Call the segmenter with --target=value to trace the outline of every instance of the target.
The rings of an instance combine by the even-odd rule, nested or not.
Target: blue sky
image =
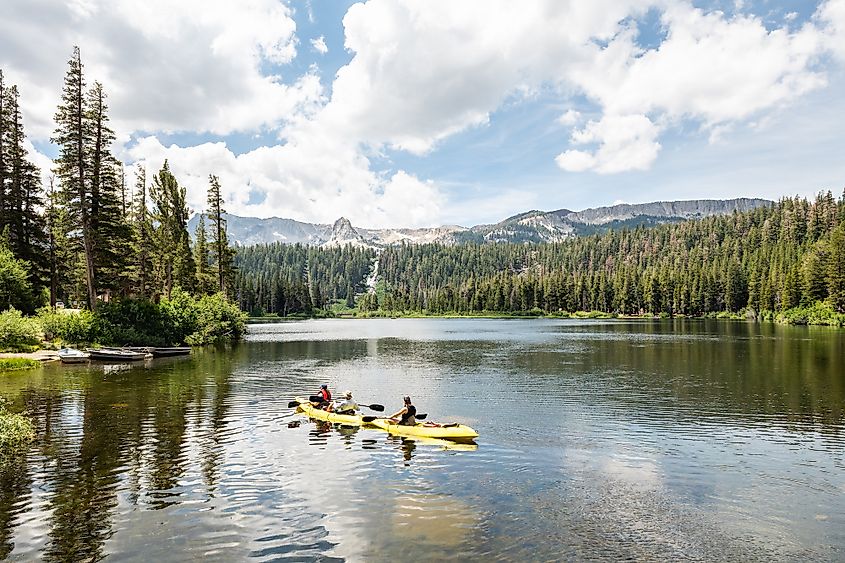
[[[616,203],[705,198],[809,196],[825,188],[840,194],[845,183],[845,73],[845,0],[767,1],[606,0],[587,3],[419,0],[351,2],[255,0],[237,5],[220,0],[172,2],[11,0],[0,27],[0,64],[8,82],[19,85],[32,152],[44,172],[50,169],[52,120],[72,46],[80,44],[89,82],[100,79],[110,97],[112,121],[119,137],[114,151],[128,166],[154,172],[166,158],[188,191],[191,207],[202,210],[208,174],[220,175],[229,210],[241,215],[289,217],[312,222],[330,222],[342,215],[363,227],[490,223],[529,209],[581,209]]]

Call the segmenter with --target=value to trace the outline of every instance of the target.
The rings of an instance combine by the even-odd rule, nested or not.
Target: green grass
[[[0,372],[14,371],[32,369],[39,367],[42,363],[36,360],[25,358],[4,358],[0,360]]]

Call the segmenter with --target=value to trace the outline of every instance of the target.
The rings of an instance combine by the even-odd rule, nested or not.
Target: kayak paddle
[[[384,406],[380,404],[362,404],[358,403],[359,406],[366,407],[372,410],[376,411],[381,412],[385,410]],[[318,396],[310,396],[308,400],[315,402],[321,402],[323,401],[322,397]],[[292,408],[297,405],[293,405]]]
[[[372,422],[379,418],[384,418],[386,417],[368,416],[363,416],[362,421],[367,423]],[[427,418],[428,414],[426,413],[423,413],[415,415],[415,419],[419,420],[423,420]]]

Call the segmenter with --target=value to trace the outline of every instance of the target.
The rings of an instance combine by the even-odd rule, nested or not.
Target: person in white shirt
[[[345,391],[343,400],[337,401],[333,407],[332,411],[338,414],[344,414],[353,415],[359,407],[357,403],[353,400],[351,391]]]

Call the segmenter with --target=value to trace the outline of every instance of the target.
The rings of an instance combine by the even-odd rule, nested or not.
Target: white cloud
[[[568,109],[565,113],[560,116],[557,121],[561,124],[566,126],[570,126],[575,124],[581,120],[581,113],[572,109]]]
[[[550,1],[519,4],[504,2],[371,1],[353,6],[344,19],[347,48],[355,53],[352,61],[338,72],[331,100],[321,117],[339,131],[376,146],[387,145],[421,155],[431,151],[440,140],[470,127],[483,126],[507,98],[523,96],[544,84],[554,84],[565,97],[580,93],[596,103],[605,115],[595,133],[607,135],[596,154],[574,149],[564,153],[557,161],[571,170],[595,169],[605,173],[647,168],[654,161],[658,147],[652,131],[615,132],[612,126],[628,122],[615,116],[642,116],[639,123],[656,119],[664,128],[692,119],[706,129],[727,130],[725,126],[784,106],[800,96],[827,83],[817,63],[827,47],[825,32],[813,24],[792,32],[785,28],[769,31],[757,16],[745,14],[728,17],[722,12],[705,12],[682,0],[653,0],[564,4]],[[637,44],[637,30],[630,20],[651,8],[659,9],[666,38],[657,48],[645,50]],[[842,0],[823,5],[829,23],[839,21],[834,9]],[[573,124],[578,114],[571,109],[560,118],[561,124]]]
[[[314,133],[278,146],[264,147],[236,156],[222,143],[207,143],[192,147],[164,146],[154,137],[143,138],[130,151],[131,159],[146,162],[148,179],[161,168],[164,160],[168,159],[171,170],[187,191],[188,204],[195,212],[205,208],[208,174],[216,174],[220,179],[227,210],[235,214],[266,217],[274,215],[308,221],[330,223],[342,215],[351,219],[356,226],[370,227],[425,226],[434,224],[440,215],[444,201],[437,186],[431,182],[425,182],[401,170],[388,177],[371,172],[369,161],[351,146],[337,139],[327,138]]]
[[[314,50],[324,55],[324,54],[328,53],[328,48],[325,42],[324,36],[319,36],[321,37],[315,39],[311,39],[311,43]]]
[[[686,0],[602,0],[566,3],[550,0],[516,3],[505,0],[371,0],[353,5],[344,18],[345,46],[353,58],[337,72],[327,100],[318,69],[283,81],[275,73],[287,70],[299,44],[289,6],[276,0],[153,2],[78,0],[68,3],[7,0],[4,11],[16,17],[0,19],[0,61],[9,81],[20,86],[30,136],[47,139],[73,43],[81,45],[88,78],[102,80],[109,94],[114,124],[123,141],[131,133],[144,136],[126,155],[149,160],[154,169],[167,156],[196,208],[203,204],[208,172],[220,175],[233,212],[328,221],[345,214],[362,226],[435,224],[449,205],[438,186],[401,170],[375,171],[369,156],[387,147],[427,156],[446,138],[467,129],[486,126],[499,108],[534,98],[537,91],[553,91],[563,108],[557,123],[576,128],[568,142],[562,133],[556,163],[566,171],[607,174],[649,168],[659,155],[661,133],[687,124],[712,140],[761,122],[802,95],[826,85],[827,53],[845,57],[845,0],[824,1],[814,18],[797,29],[768,29],[755,15],[702,11]],[[282,144],[235,155],[224,143],[207,143],[192,147],[163,147],[154,134],[175,131],[222,134],[278,132]],[[637,43],[636,18],[657,9],[665,39],[647,50]],[[575,101],[600,117],[587,122],[572,106]],[[308,42],[317,52],[328,52],[323,36]]]
[[[816,18],[825,31],[825,36],[826,45],[841,61],[845,61],[845,0],[829,0],[820,6],[816,14]]]
[[[590,169],[600,173],[614,173],[629,170],[645,170],[654,162],[660,149],[660,145],[656,140],[660,130],[644,115],[627,115],[625,116],[605,116],[599,121],[589,121],[583,129],[574,131],[572,135],[572,143],[576,145],[599,144],[594,153],[578,150],[568,150],[556,157],[556,161],[560,167],[567,171],[578,172]]]
[[[0,19],[0,64],[7,72],[7,78],[21,87],[23,107],[32,126],[28,133],[38,139],[48,138],[54,126],[51,119],[58,103],[67,61],[75,44],[80,46],[88,82],[101,81],[105,86],[117,132],[125,135],[134,131],[180,131],[226,133],[272,127],[291,114],[304,111],[321,97],[322,93],[317,77],[306,75],[288,86],[277,77],[266,73],[266,64],[286,64],[296,55],[295,25],[287,6],[274,0],[251,0],[235,3],[224,0],[147,1],[119,0],[81,0],[71,3],[6,0],[3,13],[16,15]]]

